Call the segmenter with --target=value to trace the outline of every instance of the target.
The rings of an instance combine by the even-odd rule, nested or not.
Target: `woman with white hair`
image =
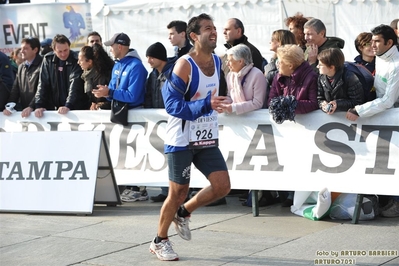
[[[241,114],[262,108],[265,99],[266,87],[266,79],[262,72],[257,68],[253,66],[252,55],[250,50],[245,44],[239,44],[227,50],[227,64],[230,70],[226,78],[227,86],[228,90],[226,103],[223,108],[223,112]]]

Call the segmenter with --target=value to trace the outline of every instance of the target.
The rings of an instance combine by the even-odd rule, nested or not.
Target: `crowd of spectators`
[[[341,50],[345,45],[345,41],[336,36],[328,36],[324,23],[318,18],[307,18],[299,13],[285,20],[288,29],[276,29],[271,35],[270,50],[274,52],[268,63],[254,45],[250,43],[243,22],[237,18],[227,20],[223,29],[226,52],[221,58],[218,96],[223,97],[223,104],[218,107],[218,112],[241,114],[268,107],[277,98],[294,98],[293,113],[304,114],[320,109],[331,116],[342,110],[348,120],[354,121],[361,117],[369,117],[399,105],[399,73],[398,18],[389,25],[377,25],[369,32],[360,32],[352,41],[359,54],[352,60],[345,58]],[[165,48],[158,40],[149,46],[146,52],[147,62],[153,70],[148,73],[137,51],[131,47],[130,37],[124,32],[117,33],[109,40],[103,43],[99,32],[92,32],[88,35],[86,44],[77,53],[71,49],[71,42],[65,35],[59,34],[41,41],[34,37],[22,39],[20,46],[8,57],[0,52],[0,111],[7,116],[19,111],[22,117],[33,115],[39,118],[44,116],[47,111],[56,111],[60,114],[66,114],[71,110],[109,110],[113,99],[127,103],[130,108],[165,108],[162,89],[177,61],[193,51],[194,40],[187,33],[187,22],[175,20],[166,25],[171,43],[175,48],[175,54],[168,59]],[[363,66],[374,78],[375,99],[366,99],[362,81],[348,65],[348,61]],[[121,194],[123,201],[138,201],[149,199],[145,187],[127,187]],[[399,196],[393,195],[382,208],[381,216],[399,217]],[[150,199],[156,202],[162,202],[168,198],[168,187],[163,187],[159,195]],[[291,206],[294,195],[293,190],[281,200],[286,207]],[[208,205],[226,204],[223,198]],[[109,48],[110,56],[104,46]],[[277,192],[272,195],[285,194]]]

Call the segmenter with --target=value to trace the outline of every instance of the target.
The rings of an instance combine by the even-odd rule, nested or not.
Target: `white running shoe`
[[[182,217],[178,216],[177,211],[176,213],[173,221],[175,224],[175,228],[179,236],[183,239],[188,241],[191,240],[191,232],[189,228],[190,216],[184,217]]]
[[[121,198],[123,196],[125,196],[132,192],[132,189],[127,188],[125,189],[124,189],[122,193],[120,194]]]
[[[131,191],[125,191],[129,189],[122,191],[124,192],[121,195],[121,199],[123,202],[127,202],[144,201],[150,199],[146,190],[139,192],[141,191],[135,191],[129,190]]]
[[[159,260],[164,261],[175,261],[179,260],[178,254],[173,251],[172,245],[174,244],[167,239],[162,240],[160,243],[155,243],[155,239],[151,242],[150,246],[149,251],[157,256]]]

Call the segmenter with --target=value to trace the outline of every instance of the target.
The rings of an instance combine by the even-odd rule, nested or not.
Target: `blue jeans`
[[[394,201],[399,202],[399,196],[394,196],[392,197]]]
[[[161,194],[167,196],[168,195],[169,187],[161,187]]]

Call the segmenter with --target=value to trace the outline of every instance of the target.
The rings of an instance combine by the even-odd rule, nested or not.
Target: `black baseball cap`
[[[105,42],[104,43],[105,46],[110,46],[116,43],[119,44],[126,46],[130,46],[130,38],[124,33],[116,33],[111,39]]]

